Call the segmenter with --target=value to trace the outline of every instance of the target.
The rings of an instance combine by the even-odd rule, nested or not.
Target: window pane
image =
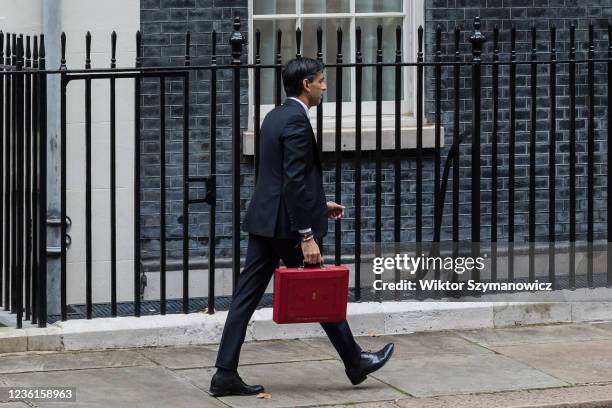
[[[275,64],[276,42],[276,34],[278,29],[282,30],[281,51],[281,56],[284,65],[289,59],[295,58],[296,52],[296,45],[295,36],[296,24],[295,19],[285,19],[272,21],[264,20],[253,20],[254,30],[260,29],[261,33],[261,43],[260,52],[262,64]],[[274,100],[275,72],[274,68],[261,68],[261,104],[274,104]],[[282,101],[286,97],[281,83],[281,93]]]
[[[363,62],[368,63],[372,63],[376,62],[376,54],[377,40],[376,33],[378,25],[382,25],[382,38],[383,62],[394,62],[396,43],[395,34],[396,26],[402,24],[402,18],[398,17],[386,17],[382,18],[356,18],[356,26],[361,27],[362,33],[362,50]],[[376,80],[375,67],[364,67],[362,76],[363,84],[362,97],[364,101],[371,101],[375,100],[376,94]],[[395,78],[395,67],[383,67],[382,94],[383,100],[394,100]],[[403,97],[403,86],[402,88],[402,99]],[[405,35],[402,41],[405,41]]]
[[[335,63],[337,56],[337,30],[340,26],[343,32],[342,45],[343,63],[351,62],[350,49],[350,19],[303,19],[303,31],[302,38],[306,39],[303,46],[303,55],[312,58],[316,58],[317,52],[317,48],[316,35],[318,27],[321,26],[323,33],[322,51],[323,55],[323,61],[326,63]],[[336,73],[336,67],[326,68],[324,73],[327,89],[324,95],[324,102],[336,102],[336,86],[337,82]],[[342,101],[350,101],[351,72],[351,68],[343,68],[343,76]]]
[[[376,12],[402,12],[402,0],[355,0],[355,10],[357,13]]]
[[[303,13],[309,14],[320,13],[346,13],[350,12],[350,0],[303,0]]]
[[[296,14],[296,5],[295,7],[296,0],[253,0],[253,13],[257,15],[258,14]]]

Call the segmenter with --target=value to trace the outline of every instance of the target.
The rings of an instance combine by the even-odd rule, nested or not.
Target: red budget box
[[[274,276],[274,289],[273,320],[278,324],[293,323],[324,322],[340,322],[345,320],[348,296],[348,285],[349,269],[344,266],[325,266],[323,267],[293,268],[276,268]]]

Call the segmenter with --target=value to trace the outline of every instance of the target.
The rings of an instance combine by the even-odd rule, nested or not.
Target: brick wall
[[[508,58],[510,24],[515,23],[517,30],[518,61],[528,59],[530,27],[535,24],[538,30],[538,58],[547,59],[549,24],[556,23],[558,59],[567,58],[569,23],[576,20],[578,58],[585,56],[588,20],[592,19],[596,25],[596,50],[601,53],[607,49],[607,16],[612,14],[612,0],[601,0],[591,7],[569,0],[425,0],[426,60],[433,57],[435,28],[439,24],[443,31],[442,54],[454,53],[452,32],[456,25],[463,29],[461,50],[466,60],[472,57],[468,40],[474,16],[480,15],[483,20],[482,30],[488,38],[482,58],[490,60],[492,29],[496,23],[500,28],[502,60]],[[209,64],[211,51],[210,30],[218,31],[217,51],[219,64],[229,62],[229,36],[232,30],[232,16],[241,16],[245,38],[248,27],[246,0],[141,0],[141,21],[144,45],[144,66],[183,64],[184,34],[189,29],[192,34],[192,64]],[[144,258],[157,258],[159,249],[159,81],[147,81],[143,88],[143,188],[142,217]],[[181,195],[182,153],[182,84],[173,82],[167,87],[168,237],[169,257],[180,258],[182,243]],[[231,112],[230,73],[220,71],[218,76],[217,157],[219,177],[217,224],[218,256],[229,256],[231,252]],[[516,241],[525,239],[527,231],[529,140],[529,67],[518,68],[517,88],[516,203]],[[558,66],[557,138],[557,210],[559,239],[567,239],[570,226],[561,224],[569,220],[568,143],[569,92],[567,88],[567,65]],[[192,78],[190,120],[191,175],[208,175],[209,72],[199,72]],[[548,69],[541,66],[538,82],[537,176],[537,240],[547,240],[548,200]],[[607,103],[604,66],[596,64],[596,200],[595,227],[599,237],[604,230],[605,210],[601,209],[605,183],[605,108]],[[483,72],[482,131],[482,240],[488,240],[491,222],[491,71],[487,67]],[[586,65],[578,67],[577,110],[578,172],[577,186],[579,239],[586,238]],[[507,177],[509,110],[507,67],[500,70],[499,188],[498,220],[500,239],[504,241],[507,231]],[[415,236],[416,166],[413,154],[408,153],[402,161],[402,241],[413,241]],[[342,203],[347,205],[347,217],[342,223],[343,254],[352,252],[354,240],[354,171],[351,153],[343,153]],[[362,242],[374,240],[374,165],[373,154],[366,153],[363,161],[362,208]],[[385,151],[383,166],[383,241],[393,241],[393,166],[391,153]],[[206,255],[208,228],[208,207],[202,204],[191,207],[190,228],[190,246],[194,255]],[[433,169],[432,151],[426,151],[423,170],[424,240],[432,236]],[[451,70],[443,70],[442,119],[448,147],[453,139],[452,86]],[[470,138],[461,151],[461,193],[462,213],[470,212]],[[252,157],[243,157],[241,168],[241,216],[252,193],[253,179]],[[462,70],[461,93],[461,131],[466,130],[471,119],[469,68]],[[334,156],[327,153],[324,157],[324,182],[328,199],[334,199]],[[429,68],[426,72],[426,112],[429,120],[433,119],[433,73]],[[451,180],[449,180],[442,239],[450,239],[451,211]],[[245,74],[241,81],[241,124],[246,128],[248,80]],[[461,216],[461,239],[470,238],[470,216]],[[325,254],[333,254],[334,225],[330,221],[330,231],[325,240]],[[246,246],[246,235],[242,234],[242,246]],[[246,46],[243,53],[246,63]]]
[[[248,27],[246,1],[215,0],[141,0],[141,22],[143,37],[143,66],[172,66],[184,64],[185,46],[185,32],[191,32],[191,65],[209,65],[211,60],[211,33],[213,29],[217,32],[216,60],[219,65],[231,63],[230,35],[233,31],[233,16],[239,16],[242,21],[241,30],[246,39]],[[143,88],[142,127],[142,219],[143,259],[159,257],[160,193],[160,144],[159,79],[144,80]],[[166,114],[167,246],[169,258],[180,258],[182,253],[182,185],[183,81],[168,80],[166,88]],[[231,176],[231,119],[232,100],[231,87],[231,71],[219,70],[217,76],[217,151],[218,193],[216,235],[220,257],[231,255]],[[190,176],[209,175],[209,153],[210,71],[200,71],[191,75],[189,123],[190,131]],[[190,248],[193,256],[203,255],[208,245],[208,204],[190,205]],[[245,72],[241,79],[241,110],[242,126],[246,126],[247,108],[247,78]],[[247,174],[242,181],[244,185],[241,193],[243,209],[251,192],[252,179]],[[198,184],[190,191],[192,199],[203,194],[203,184]],[[242,170],[243,174],[252,173],[252,164],[245,158]],[[246,48],[242,61],[246,63]]]
[[[490,61],[492,57],[494,25],[500,27],[500,60],[509,60],[510,44],[510,29],[513,23],[517,30],[517,60],[522,61],[530,59],[531,27],[536,26],[538,60],[549,60],[550,26],[554,24],[557,30],[557,60],[568,60],[570,23],[575,22],[577,59],[587,58],[589,20],[594,23],[596,57],[607,58],[608,37],[607,30],[608,20],[612,13],[612,1],[580,2],[572,0],[428,0],[426,8],[426,37],[427,59],[432,60],[435,46],[435,31],[438,24],[442,30],[442,54],[454,54],[453,30],[457,26],[462,29],[461,51],[465,59],[471,58],[471,47],[468,39],[473,31],[473,18],[480,15],[483,23],[481,30],[487,37],[482,60]],[[529,150],[531,97],[530,92],[530,66],[522,65],[517,68],[516,181],[515,185],[516,203],[515,207],[516,241],[527,240],[529,170]],[[569,240],[569,70],[567,64],[557,64],[557,110],[556,198],[557,240]],[[536,149],[536,241],[548,241],[548,160],[550,107],[549,72],[547,65],[538,67]],[[607,114],[607,70],[605,64],[595,64],[595,198],[594,225],[596,238],[604,238],[606,214],[605,210]],[[577,164],[576,168],[577,232],[579,240],[586,240],[587,178],[587,65],[581,63],[577,68],[577,121]],[[500,68],[499,132],[498,137],[498,233],[502,240],[507,239],[508,211],[509,94],[509,67]],[[483,223],[482,239],[490,240],[491,206],[492,98],[491,67],[483,68],[482,119],[481,191]],[[450,145],[452,138],[453,109],[452,68],[443,70],[442,120],[446,130],[446,142]],[[471,121],[471,84],[470,71],[468,67],[462,72],[461,91],[461,133],[468,128]],[[470,192],[470,137],[461,151],[461,190]],[[427,91],[427,112],[431,119],[434,113],[434,73],[430,69],[426,75]],[[450,204],[445,207],[445,226],[451,225],[452,208]],[[469,237],[469,217],[462,217],[465,237]],[[463,195],[461,202],[469,209],[470,195]],[[450,237],[450,228],[446,227],[444,236]],[[451,201],[450,188],[447,203]]]

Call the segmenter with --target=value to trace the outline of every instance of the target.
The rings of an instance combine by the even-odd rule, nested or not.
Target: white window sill
[[[400,127],[401,131],[401,149],[416,149],[416,136],[417,132],[416,121],[413,117],[402,115]],[[372,151],[376,149],[376,130],[374,117],[364,117],[362,121],[361,140],[361,151]],[[342,151],[355,151],[355,122],[354,117],[347,116],[342,118]],[[392,115],[386,115],[382,122],[382,150],[395,150],[395,126],[393,120],[389,120]],[[328,119],[323,122],[323,152],[335,152],[335,120]],[[435,125],[423,125],[423,148],[435,148]],[[254,131],[250,129],[243,132],[243,154],[249,156],[254,155]],[[444,128],[441,126],[440,139],[440,146],[444,146]],[[311,118],[311,123],[316,136],[316,119]]]

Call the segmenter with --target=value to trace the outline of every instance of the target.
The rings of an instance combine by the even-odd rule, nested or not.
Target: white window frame
[[[355,13],[355,0],[350,0],[350,13],[336,13],[300,14],[301,0],[296,0],[296,14],[253,15],[253,0],[248,0],[248,16],[249,20],[248,41],[248,60],[250,64],[254,64],[254,20],[296,19],[296,28],[300,26],[302,19],[307,18],[319,19],[325,17],[351,18],[350,29],[350,53],[343,52],[343,62],[355,63],[355,19],[361,17],[403,17],[402,34],[402,61],[416,61],[416,55],[418,48],[418,26],[424,26],[424,0],[403,0],[403,12],[367,13]],[[415,118],[416,96],[416,69],[412,67],[403,67],[403,93],[404,97],[401,103],[402,126],[414,126],[416,122]],[[355,68],[351,67],[352,75],[353,80],[350,81],[352,102],[342,102],[343,128],[354,126],[354,122],[356,102],[354,101],[356,89]],[[362,101],[362,127],[369,127],[375,123],[375,101]],[[335,102],[323,102],[323,126],[325,130],[335,127]],[[254,89],[253,85],[254,76],[253,69],[248,69],[249,83],[249,110],[248,129],[252,131],[254,127]],[[391,126],[394,120],[395,101],[382,101],[383,126]],[[260,121],[264,119],[266,114],[274,108],[274,104],[261,104]],[[316,122],[316,109],[311,109],[309,113],[312,122]],[[392,34],[383,32],[383,35],[395,35],[395,30]],[[303,47],[304,32],[301,39]],[[385,70],[393,69],[385,66]],[[296,35],[294,30],[290,35]]]

